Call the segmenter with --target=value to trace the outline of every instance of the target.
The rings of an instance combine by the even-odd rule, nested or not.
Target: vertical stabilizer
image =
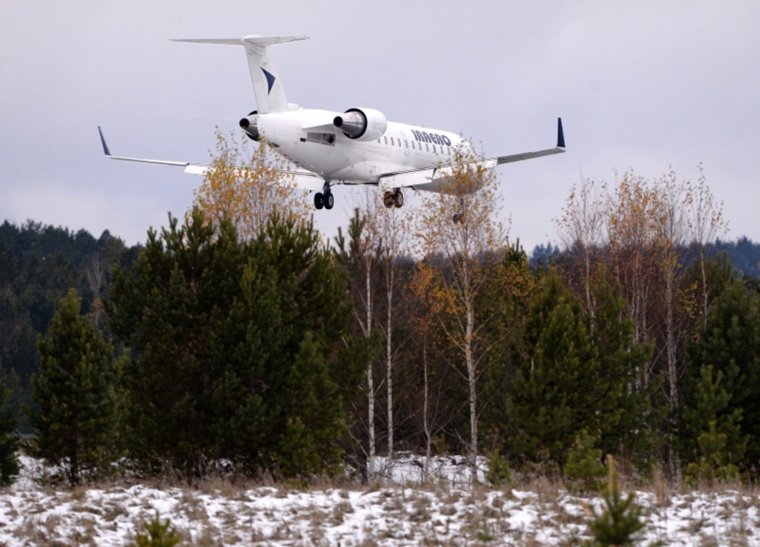
[[[283,86],[276,68],[269,54],[269,46],[282,43],[306,39],[305,36],[268,37],[253,35],[237,39],[180,39],[175,41],[183,42],[228,45],[241,45],[245,47],[251,78],[256,99],[258,112],[262,113],[286,111],[288,107],[288,103]]]

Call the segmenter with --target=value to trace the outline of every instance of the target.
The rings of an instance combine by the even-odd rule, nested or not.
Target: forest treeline
[[[760,246],[744,238],[732,244],[696,230],[674,237],[672,213],[694,201],[667,201],[685,189],[627,175],[621,186],[596,201],[591,184],[572,194],[557,226],[567,240],[560,250],[538,246],[531,256],[489,219],[494,210],[484,173],[475,173],[481,192],[431,198],[411,225],[401,212],[366,203],[333,241],[325,241],[306,217],[266,209],[241,230],[241,219],[211,200],[157,232],[151,230],[144,245],[129,247],[106,231],[99,237],[33,223],[0,225],[0,364],[10,396],[7,404],[22,431],[36,434],[32,446],[43,457],[62,464],[72,482],[113,470],[117,460],[143,473],[199,477],[223,464],[242,474],[306,478],[350,468],[366,478],[376,472],[375,457],[405,451],[428,455],[457,453],[490,456],[492,470],[583,476],[610,454],[642,476],[659,469],[675,480],[756,479],[760,460],[760,284],[756,278]],[[212,175],[196,195],[239,204],[236,193],[222,196]],[[713,209],[713,227],[721,224]],[[403,234],[419,234],[412,243]]]

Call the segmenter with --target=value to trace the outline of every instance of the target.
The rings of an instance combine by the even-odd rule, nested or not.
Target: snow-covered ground
[[[458,544],[571,545],[587,538],[592,508],[600,506],[600,500],[577,497],[540,482],[526,490],[477,488],[471,492],[465,485],[466,472],[461,458],[441,458],[432,467],[433,477],[425,488],[418,485],[421,471],[418,459],[406,458],[391,466],[385,461],[378,462],[388,478],[370,487],[292,489],[284,485],[243,487],[212,480],[195,489],[130,485],[56,490],[38,485],[31,479],[41,471],[36,461],[23,457],[24,473],[15,486],[0,492],[0,545],[128,545],[141,530],[141,524],[159,515],[162,520],[169,519],[190,545],[374,545]],[[756,492],[719,491],[672,494],[637,492],[637,501],[643,506],[647,525],[643,536],[644,544],[661,541],[668,545],[760,545],[760,501]]]

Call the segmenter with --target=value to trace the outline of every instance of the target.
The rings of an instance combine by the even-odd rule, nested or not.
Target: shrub
[[[568,454],[568,458],[563,470],[564,476],[571,489],[583,492],[596,492],[601,489],[604,476],[606,472],[605,467],[601,462],[602,456],[602,450],[595,447],[598,437],[583,429],[576,435],[574,444]]]
[[[635,496],[632,492],[625,499],[621,496],[617,474],[612,457],[608,456],[608,481],[604,498],[605,509],[600,513],[595,512],[595,519],[589,524],[593,539],[588,545],[595,546],[614,546],[635,545],[638,540],[638,533],[645,527],[642,518],[642,508],[635,503]]]
[[[180,543],[182,538],[169,519],[162,523],[157,512],[151,521],[143,523],[143,527],[146,532],[137,535],[135,541],[136,547],[172,547]]]

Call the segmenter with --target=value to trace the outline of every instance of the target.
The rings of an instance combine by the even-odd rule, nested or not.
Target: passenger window
[[[388,140],[387,137],[384,136],[383,139],[385,144],[388,144]]]
[[[394,146],[395,146],[394,138],[392,137],[390,137],[390,144]]]
[[[428,151],[429,151],[429,144],[427,143],[425,143],[425,150]]]

